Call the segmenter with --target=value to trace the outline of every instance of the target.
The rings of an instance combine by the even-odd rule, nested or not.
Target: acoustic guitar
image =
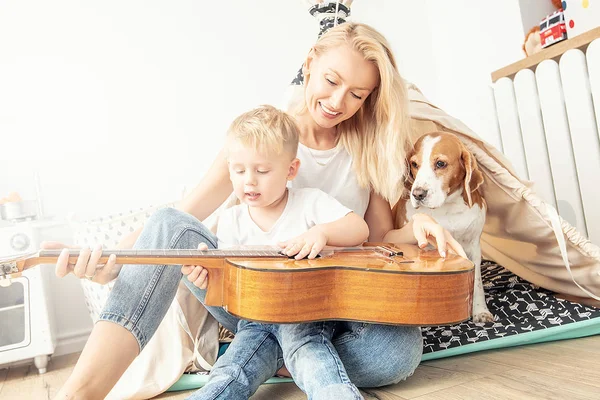
[[[436,250],[424,251],[413,245],[404,245],[368,243],[361,247],[340,248],[326,247],[317,258],[297,260],[281,254],[279,248],[260,246],[215,250],[104,250],[99,263],[106,263],[110,254],[115,254],[117,264],[202,265],[208,270],[209,282],[205,300],[206,305],[223,307],[230,313],[248,320],[273,323],[294,323],[324,320],[350,320],[377,323],[425,326],[455,324],[471,318],[474,277],[474,266],[470,261],[452,254],[442,259]],[[0,260],[0,277],[18,273],[39,264],[54,264],[61,250],[43,250],[32,254],[9,260]],[[76,251],[68,257],[70,263],[75,264],[78,255]]]

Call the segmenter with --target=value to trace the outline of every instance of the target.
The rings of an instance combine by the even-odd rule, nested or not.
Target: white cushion
[[[97,244],[101,244],[106,249],[114,249],[123,238],[143,225],[147,218],[155,211],[162,208],[174,206],[174,202],[153,206],[148,207],[86,220],[78,220],[72,217],[70,221],[74,234],[74,241],[77,246],[86,246],[93,247]],[[83,288],[86,305],[93,321],[96,322],[107,300],[108,296],[114,285],[114,281],[107,284],[103,285],[85,279],[81,279],[81,284]]]

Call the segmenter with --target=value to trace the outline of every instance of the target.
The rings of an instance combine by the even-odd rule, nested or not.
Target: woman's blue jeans
[[[332,341],[351,381],[358,387],[376,387],[396,383],[410,376],[419,364],[422,353],[422,337],[419,327],[394,326],[354,322],[338,322]],[[124,265],[100,316],[100,320],[111,321],[124,327],[132,333],[139,343],[140,350],[144,348],[160,324],[175,296],[178,285],[182,278],[180,267],[169,265]],[[200,242],[205,242],[209,248],[217,248],[216,236],[193,216],[172,208],[157,210],[148,220],[133,249],[196,249]],[[260,384],[273,375],[283,364],[282,351],[272,335],[268,335],[261,340],[247,341],[248,352],[262,361],[248,364],[262,366],[257,370],[233,372],[231,384],[256,390]],[[208,311],[225,327],[235,333],[240,320],[220,307],[207,307]],[[205,291],[198,288],[184,278],[185,284],[202,303],[205,298]],[[241,395],[240,399],[249,397],[253,391],[246,396]]]

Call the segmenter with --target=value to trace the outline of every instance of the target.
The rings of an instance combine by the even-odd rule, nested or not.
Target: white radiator
[[[585,53],[576,49],[569,50],[560,57],[558,62],[551,60],[542,61],[535,70],[522,69],[511,79],[504,76],[494,83],[493,89],[499,128],[504,152],[512,162],[521,178],[532,180],[536,183],[535,190],[542,199],[556,207],[560,215],[594,243],[600,245],[600,39],[595,39],[588,47]]]

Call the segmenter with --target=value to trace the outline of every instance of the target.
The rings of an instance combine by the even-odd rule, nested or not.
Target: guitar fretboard
[[[274,250],[270,249],[260,250],[233,249],[229,250],[225,249],[219,250],[158,250],[115,250],[109,249],[103,251],[103,254],[109,255],[112,254],[120,258],[129,258],[152,257],[163,258],[161,257],[180,258],[202,258],[227,257],[232,258],[239,257],[243,258],[266,257],[288,257],[281,254],[279,250]],[[58,257],[62,250],[42,250],[38,253],[40,257]],[[70,254],[76,254],[77,250],[72,250]]]

